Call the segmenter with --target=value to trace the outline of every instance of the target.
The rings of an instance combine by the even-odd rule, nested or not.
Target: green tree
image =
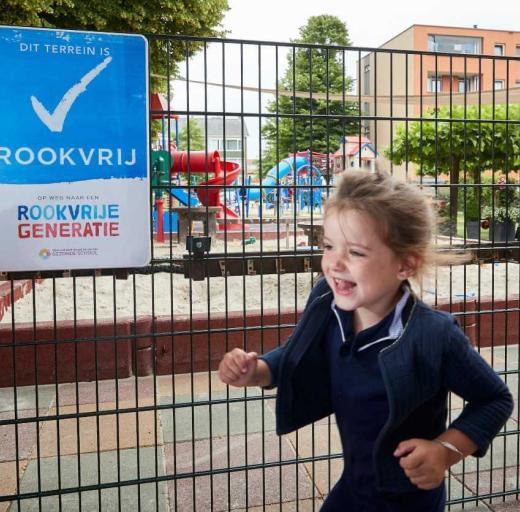
[[[205,146],[204,134],[199,124],[196,120],[191,120],[189,124],[189,151],[204,150]],[[184,123],[182,127],[179,132],[179,150],[186,151],[188,150],[188,123]]]
[[[309,17],[306,25],[300,28],[298,38],[293,42],[320,46],[296,47],[293,54],[291,50],[287,57],[287,66],[283,77],[278,82],[278,89],[281,93],[289,92],[279,96],[268,105],[268,111],[274,114],[297,114],[293,117],[270,118],[263,127],[262,131],[267,143],[263,154],[261,171],[263,176],[280,159],[288,156],[288,154],[309,149],[320,152],[329,152],[337,149],[341,138],[346,134],[356,133],[358,129],[358,121],[345,120],[344,116],[358,116],[358,104],[327,99],[326,94],[341,94],[352,90],[353,80],[345,75],[345,60],[344,48],[351,45],[346,25],[338,17],[327,15]],[[322,118],[311,118],[308,114],[325,116]],[[320,98],[312,97],[313,93]]]
[[[481,172],[487,170],[506,172],[520,169],[520,105],[473,105],[464,107],[458,105],[450,107],[446,106],[429,110],[422,116],[429,120],[415,121],[398,127],[391,147],[385,148],[385,156],[395,164],[399,165],[406,161],[418,164],[420,174],[435,176],[448,173],[450,185],[450,217],[457,220],[458,202],[457,185],[464,180],[468,183],[481,183]],[[479,197],[481,187],[475,187],[477,203],[481,204]]]
[[[112,0],[3,0],[0,12],[0,24],[97,31],[196,36],[213,36],[224,35],[219,26],[225,13],[229,9],[227,0],[149,0],[145,2]],[[201,46],[194,42],[168,42],[164,40],[153,40],[150,44],[151,55],[150,64],[152,75],[152,91],[165,91],[166,81],[162,78],[168,71],[175,73],[175,64],[196,52]]]

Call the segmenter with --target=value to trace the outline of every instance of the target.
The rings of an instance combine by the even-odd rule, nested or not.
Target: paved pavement
[[[341,454],[340,446],[333,419],[327,419],[280,439],[275,433],[274,394],[254,389],[245,390],[225,389],[214,373],[137,378],[91,382],[0,389],[0,422],[18,418],[18,425],[0,424],[0,497],[18,493],[30,495],[19,502],[0,502],[0,511],[55,511],[194,511],[316,511],[343,469],[341,459],[311,461],[307,458]],[[517,406],[507,425],[507,435],[498,436],[486,457],[477,462],[470,458],[454,467],[448,480],[449,500],[473,499],[464,505],[464,511],[520,512],[518,497],[520,449],[519,411]],[[518,347],[498,348],[482,351],[496,369],[510,371],[506,381],[518,399]],[[510,496],[478,501],[474,496],[510,491]],[[451,405],[453,415],[458,414],[463,402],[454,396]],[[51,494],[58,489],[65,491],[59,497]],[[461,510],[463,505],[455,504],[449,510]],[[88,489],[78,494],[77,487]]]

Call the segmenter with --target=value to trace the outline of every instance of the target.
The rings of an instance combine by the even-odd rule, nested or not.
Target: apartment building
[[[511,103],[520,101],[520,32],[514,31],[480,29],[476,27],[470,28],[421,25],[413,25],[379,47],[377,51],[369,53],[362,58],[359,68],[361,75],[358,79],[362,101],[361,109],[363,115],[369,117],[362,122],[362,133],[372,141],[379,156],[378,167],[400,174],[414,174],[414,166],[392,166],[382,155],[385,148],[391,145],[396,128],[403,120],[418,117],[429,108],[450,104],[490,104]],[[387,50],[415,51],[420,53],[394,53]]]

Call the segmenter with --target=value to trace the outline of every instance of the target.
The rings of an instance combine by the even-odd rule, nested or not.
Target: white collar
[[[364,350],[373,345],[389,339],[397,339],[402,334],[404,327],[402,320],[402,314],[411,293],[409,286],[405,284],[403,287],[403,294],[396,305],[394,311],[394,315],[388,331],[388,335],[378,339],[358,349],[358,352]],[[337,310],[335,300],[333,299],[331,304],[331,308],[335,314],[340,328],[343,343],[345,343],[346,339],[342,323]]]

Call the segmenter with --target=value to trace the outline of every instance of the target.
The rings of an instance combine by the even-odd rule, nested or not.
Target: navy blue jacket
[[[478,447],[475,456],[483,456],[492,440],[506,422],[513,409],[513,399],[505,384],[471,345],[452,315],[434,310],[414,296],[414,302],[401,336],[379,353],[379,363],[387,393],[389,408],[389,417],[376,442],[374,450],[374,461],[378,491],[391,494],[399,494],[416,491],[416,487],[409,481],[393,453],[400,442],[410,438],[434,439],[446,430],[448,392],[452,391],[468,402],[460,414],[449,426],[465,433]],[[286,344],[260,356],[268,365],[272,375],[271,387],[277,387],[276,412],[276,427],[278,435],[285,434],[332,414],[330,380],[326,350],[324,346],[327,327],[332,318],[332,292],[325,280],[321,279],[312,291],[302,316]]]

